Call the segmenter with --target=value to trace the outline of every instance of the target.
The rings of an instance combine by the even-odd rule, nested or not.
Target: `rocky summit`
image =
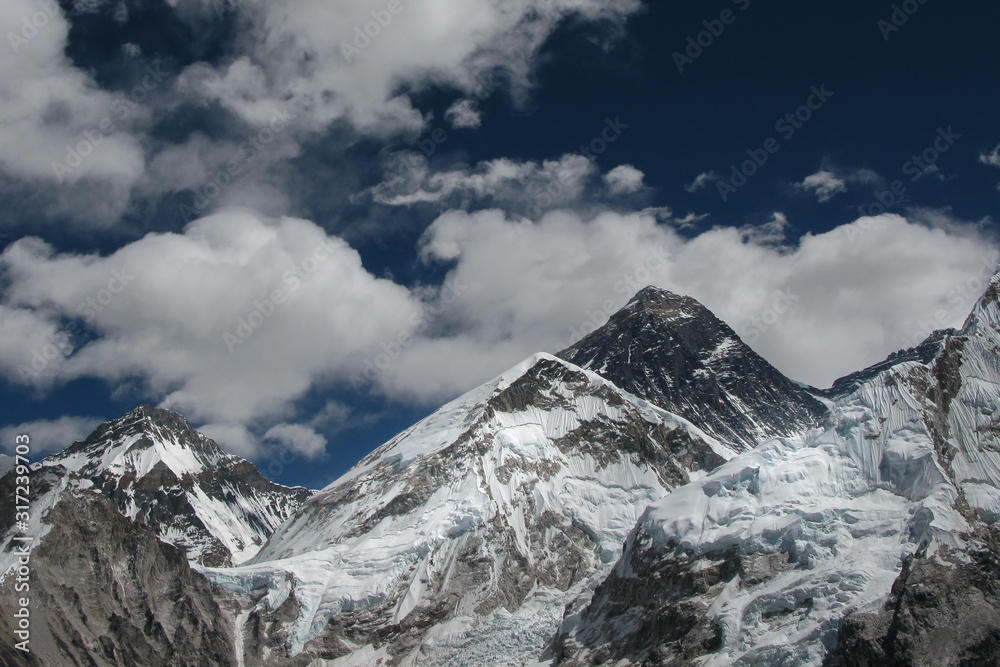
[[[654,287],[646,287],[603,326],[560,353],[559,357],[599,374],[629,392],[689,420],[714,436],[740,450],[748,449],[769,438],[791,435],[813,426],[826,411],[824,405],[811,394],[786,377],[744,343],[732,329],[696,300]]]
[[[306,489],[285,487],[266,480],[250,462],[222,451],[215,442],[196,431],[183,417],[171,411],[143,405],[118,419],[101,425],[88,438],[41,462],[42,467],[60,470],[91,480],[125,515],[152,528],[159,538],[184,550],[192,562],[204,565],[233,565],[253,556],[272,532],[313,493]]]

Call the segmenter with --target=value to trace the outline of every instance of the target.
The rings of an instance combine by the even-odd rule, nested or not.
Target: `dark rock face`
[[[609,322],[557,356],[603,376],[625,390],[686,419],[739,450],[750,449],[766,438],[791,435],[815,424],[827,412],[822,403],[782,374],[740,340],[735,332],[694,299],[649,286],[639,292],[626,307],[611,317]]]
[[[226,597],[226,592],[213,591],[210,582],[191,569],[183,552],[157,540],[151,530],[122,516],[108,499],[71,481],[47,516],[51,531],[38,542],[30,557],[31,653],[27,655],[11,646],[13,634],[12,622],[16,597],[14,578],[9,576],[0,587],[0,660],[9,665],[82,665],[99,666],[140,665],[147,667],[183,665],[236,665],[231,625],[221,610],[216,596]],[[31,474],[39,479],[39,488],[52,488],[42,477],[51,475],[50,469]]]
[[[931,667],[1000,665],[1000,557],[994,545],[971,553],[972,562],[941,563],[934,559],[915,556],[908,558],[883,609],[874,613],[857,613],[847,617],[840,629],[840,645],[836,655],[828,661],[829,665],[843,664],[847,667]]]

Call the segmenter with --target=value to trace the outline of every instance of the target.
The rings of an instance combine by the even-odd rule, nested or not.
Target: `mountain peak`
[[[65,450],[46,459],[49,465],[61,465],[74,472],[88,476],[105,472],[133,476],[138,480],[156,467],[165,467],[178,477],[216,468],[233,458],[221,450],[216,443],[194,429],[182,415],[169,410],[142,404],[121,417],[100,425],[85,440],[76,442]]]
[[[690,296],[680,295],[663,288],[650,285],[644,288],[635,294],[623,310],[629,310],[634,311],[638,309],[666,318],[672,318],[682,316],[692,317],[699,312],[707,310],[700,302]]]
[[[766,439],[790,434],[811,426],[827,411],[820,402],[783,375],[744,343],[730,327],[694,298],[654,287],[647,287],[637,293],[625,308],[612,315],[607,323],[556,356],[605,377],[618,386],[690,421],[739,450],[747,449]]]
[[[307,489],[283,487],[264,478],[251,463],[224,451],[212,440],[199,432],[181,415],[170,410],[142,404],[120,417],[99,426],[85,439],[43,460],[42,465],[53,470],[68,471],[89,480],[115,503],[124,515],[150,526],[159,538],[183,549],[190,560],[206,565],[229,565],[252,557],[274,530],[312,494]]]

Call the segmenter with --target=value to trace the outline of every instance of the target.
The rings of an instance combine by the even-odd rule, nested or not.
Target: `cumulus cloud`
[[[1000,167],[1000,144],[989,153],[984,153],[980,154],[979,159],[980,162],[989,166]],[[999,183],[996,190],[1000,190],[1000,185]]]
[[[139,114],[109,93],[100,89],[90,75],[74,67],[65,54],[70,25],[58,3],[35,2],[31,0],[11,0],[0,7],[0,30],[8,49],[0,60],[0,116],[5,120],[0,126],[0,171],[16,179],[30,192],[44,186],[50,191],[48,209],[54,214],[79,208],[77,216],[107,224],[119,216],[128,202],[128,191],[144,172],[144,158],[139,139],[132,132],[132,125]]]
[[[616,167],[604,175],[603,179],[609,190],[612,195],[629,194],[637,192],[643,187],[644,173],[640,170],[631,165],[626,164]]]
[[[782,251],[786,240],[789,223],[787,216],[780,212],[774,212],[770,221],[757,225],[744,225],[738,230],[744,242],[762,246],[770,246]]]
[[[265,440],[270,440],[287,449],[308,459],[314,459],[326,453],[327,439],[308,426],[297,424],[280,423],[270,428],[263,436]]]
[[[975,296],[958,302],[957,296],[984,266],[994,267],[998,254],[996,242],[983,236],[976,226],[953,221],[948,230],[894,215],[860,219],[824,234],[802,236],[795,245],[776,245],[776,239],[787,232],[788,221],[780,215],[756,229],[716,228],[687,240],[649,215],[604,213],[590,219],[565,211],[547,214],[536,224],[508,219],[501,211],[449,212],[443,215],[429,228],[423,243],[424,258],[454,261],[453,277],[468,288],[455,308],[456,334],[446,341],[433,341],[396,365],[386,383],[402,395],[415,392],[432,367],[438,379],[463,369],[482,369],[483,349],[495,359],[509,361],[537,349],[557,351],[599,324],[646,282],[698,298],[741,333],[762,354],[792,378],[823,386],[919,339],[921,323],[934,316],[936,327],[961,326]],[[760,319],[781,291],[795,295],[794,307],[777,321]]]
[[[475,129],[481,126],[481,115],[478,109],[478,103],[476,100],[464,99],[455,101],[447,110],[444,115],[445,120],[455,129]]]
[[[30,435],[30,445],[32,454],[36,456],[62,450],[77,441],[85,439],[103,420],[89,417],[63,416],[53,420],[38,420],[0,427],[0,439],[6,452],[15,454],[15,437],[20,434]]]
[[[251,455],[260,450],[253,424],[288,417],[292,402],[325,378],[345,378],[360,368],[360,360],[378,353],[378,342],[407,328],[412,317],[422,313],[422,302],[402,287],[367,273],[356,251],[307,220],[287,218],[269,222],[246,210],[229,210],[191,223],[182,234],[151,234],[107,256],[60,254],[39,239],[20,239],[0,254],[0,271],[8,284],[0,328],[0,370],[11,380],[42,388],[82,377],[99,377],[115,382],[136,378],[166,407],[175,408],[196,421],[208,424],[207,432],[239,453]]]
[[[419,159],[413,169],[404,172],[405,176],[388,180],[371,189],[368,193],[376,202],[392,206],[408,206],[416,204],[434,204],[442,207],[491,204],[520,209],[524,215],[533,216],[548,208],[563,206],[576,201],[584,194],[586,184],[597,174],[597,167],[593,161],[580,154],[567,154],[557,160],[533,161],[520,161],[504,158],[482,162],[474,166],[433,173]]]
[[[202,64],[190,68],[184,75],[184,88],[193,94],[219,103],[255,125],[270,107],[290,105],[301,113],[297,125],[306,130],[321,129],[341,118],[366,134],[383,135],[422,127],[424,119],[400,89],[418,89],[432,84],[446,85],[470,96],[485,87],[494,91],[499,82],[490,75],[500,71],[516,99],[529,87],[536,53],[554,29],[570,15],[616,27],[641,6],[638,0],[611,2],[607,0],[555,0],[541,4],[524,0],[499,3],[488,0],[472,0],[456,5],[443,0],[401,3],[401,10],[392,14],[385,6],[364,5],[346,0],[292,0],[278,4],[239,3],[238,8],[253,38],[243,41],[231,61],[217,68]]]
[[[237,21],[241,28],[235,39],[212,48],[227,55],[220,59],[201,58],[169,78],[156,63],[148,63],[156,72],[140,102],[102,88],[89,71],[76,67],[67,56],[72,21],[87,13],[87,20],[127,21],[127,4],[90,0],[75,2],[68,15],[55,1],[11,0],[0,9],[0,28],[11,49],[0,61],[0,173],[11,177],[3,186],[15,192],[25,208],[19,219],[38,213],[36,224],[68,218],[109,227],[138,206],[155,206],[155,201],[185,185],[193,189],[209,184],[193,175],[217,172],[235,159],[239,131],[265,128],[276,111],[290,113],[292,130],[253,167],[257,175],[242,178],[243,187],[227,187],[224,198],[211,207],[235,203],[283,210],[282,197],[270,181],[287,176],[285,166],[301,149],[332,131],[382,138],[420,132],[431,117],[415,106],[412,97],[431,88],[447,88],[464,96],[447,114],[455,128],[473,128],[480,123],[476,103],[502,90],[519,104],[531,89],[538,51],[552,32],[571,16],[596,25],[603,39],[617,38],[626,19],[641,7],[639,0],[552,0],[548,2],[472,0],[457,8],[444,0],[400,3],[401,11],[342,0],[294,0],[282,3],[227,3],[224,19]],[[216,114],[215,122],[202,125],[214,136],[200,137],[162,131],[164,120],[179,108]],[[219,34],[203,29],[224,16],[213,3],[185,0],[168,3],[172,12],[204,34]],[[118,44],[126,60],[135,61],[143,51],[136,43]],[[143,67],[131,62],[132,75]]]
[[[324,436],[350,415],[350,408],[334,401],[312,419],[295,414],[295,401],[314,389],[339,386],[380,393],[394,400],[431,407],[479,384],[537,350],[558,351],[601,324],[647,283],[696,297],[738,330],[758,351],[793,378],[822,386],[919,339],[927,322],[939,327],[960,325],[983,285],[978,275],[998,259],[997,244],[979,228],[938,210],[906,218],[894,215],[860,219],[822,235],[807,234],[788,244],[791,223],[779,212],[760,225],[709,229],[691,239],[650,211],[640,213],[552,211],[533,221],[497,210],[446,210],[427,229],[419,244],[420,261],[448,268],[445,287],[404,287],[366,272],[356,251],[306,219],[269,219],[235,208],[195,221],[179,234],[150,234],[107,256],[58,253],[37,238],[17,241],[0,254],[0,274],[6,285],[0,321],[0,371],[10,380],[42,390],[84,377],[135,383],[163,406],[179,409],[229,450],[251,458],[281,446],[306,457],[319,457],[327,447]],[[793,306],[775,320],[766,316],[778,294],[791,295]]]
[[[658,207],[649,207],[641,211],[642,214],[652,216],[660,223],[668,224],[678,229],[685,230],[692,230],[697,228],[702,221],[707,220],[711,215],[707,213],[701,214],[690,212],[678,218],[669,206],[660,206]]]
[[[871,184],[879,182],[880,178],[874,171],[865,168],[849,169],[842,169],[831,167],[826,167],[815,173],[808,176],[801,182],[794,184],[798,188],[814,194],[819,202],[825,203],[831,200],[836,195],[847,191],[849,183]]]

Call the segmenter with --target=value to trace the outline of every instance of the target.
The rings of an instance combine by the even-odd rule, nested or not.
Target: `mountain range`
[[[539,353],[456,399],[375,450],[342,477],[318,492],[270,483],[248,462],[226,453],[173,412],[143,405],[32,467],[32,524],[25,530],[0,517],[0,658],[12,664],[165,665],[596,665],[1000,665],[1000,363],[1000,278],[995,278],[961,329],[936,332],[922,344],[818,390],[792,382],[745,344],[733,330],[697,301],[656,288],[643,289],[602,327],[556,355]],[[32,534],[33,653],[27,656],[11,646],[17,535]],[[14,494],[13,471],[0,480],[4,492]]]

